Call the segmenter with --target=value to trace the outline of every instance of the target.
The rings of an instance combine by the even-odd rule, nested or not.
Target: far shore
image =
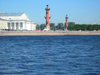
[[[58,36],[71,35],[100,35],[100,31],[0,31],[0,36]]]

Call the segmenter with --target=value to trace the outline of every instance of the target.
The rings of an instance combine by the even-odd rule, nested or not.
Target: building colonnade
[[[8,29],[17,30],[23,30],[23,22],[9,22],[8,21],[7,26]]]

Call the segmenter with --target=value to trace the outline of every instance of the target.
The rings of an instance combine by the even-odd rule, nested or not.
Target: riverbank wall
[[[0,31],[0,36],[58,36],[71,35],[100,35],[100,31]]]

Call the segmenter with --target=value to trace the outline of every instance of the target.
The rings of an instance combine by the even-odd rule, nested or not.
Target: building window
[[[20,28],[22,31],[23,27],[23,23],[20,23]]]
[[[8,23],[8,29],[12,29],[10,27],[10,23]]]

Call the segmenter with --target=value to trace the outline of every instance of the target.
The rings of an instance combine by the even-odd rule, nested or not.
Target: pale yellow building
[[[7,29],[7,24],[6,20],[0,18],[0,29]]]
[[[28,16],[24,13],[9,13],[1,12],[0,15],[0,29],[4,29],[17,30],[26,30],[31,31],[36,30],[36,24],[28,18]]]

